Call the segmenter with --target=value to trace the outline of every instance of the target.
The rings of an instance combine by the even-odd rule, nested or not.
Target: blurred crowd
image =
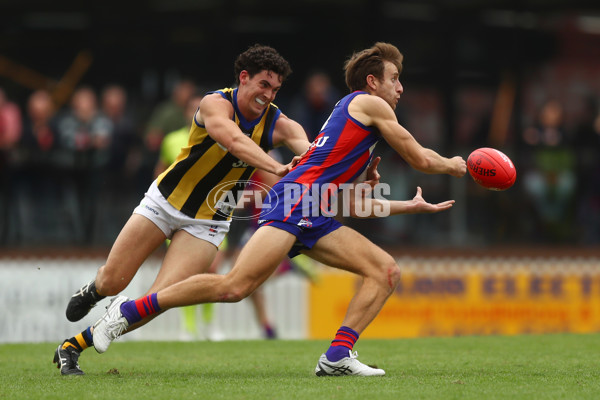
[[[392,246],[437,244],[463,246],[505,244],[571,244],[592,245],[600,243],[600,125],[598,92],[583,92],[576,104],[567,96],[546,91],[539,77],[523,90],[522,107],[514,107],[515,115],[503,114],[498,105],[497,88],[486,89],[466,87],[456,92],[453,130],[448,128],[440,93],[430,88],[408,88],[398,107],[398,119],[424,145],[448,155],[459,154],[466,158],[476,147],[497,147],[512,157],[518,173],[516,186],[505,192],[489,192],[478,187],[468,178],[458,180],[442,176],[424,176],[413,171],[383,143],[375,151],[384,158],[379,171],[391,188],[390,199],[408,199],[414,196],[417,184],[423,188],[424,197],[431,202],[457,199],[456,209],[442,215],[400,216],[379,220],[353,221],[349,223],[382,245]],[[144,115],[132,107],[129,89],[113,84],[100,88],[81,86],[73,92],[69,103],[59,107],[51,92],[43,90],[32,91],[25,104],[18,104],[0,87],[0,246],[109,246],[152,180],[164,135],[189,125],[190,101],[197,102],[204,89],[190,80],[178,80],[170,89],[170,96],[160,103],[146,106],[152,111]],[[305,76],[303,90],[278,97],[276,102],[287,115],[301,123],[312,140],[345,90],[335,87],[325,71],[312,71]],[[507,119],[516,122],[498,130]]]

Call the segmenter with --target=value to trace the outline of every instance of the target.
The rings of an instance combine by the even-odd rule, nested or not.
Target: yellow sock
[[[78,334],[71,338],[66,340],[62,345],[62,349],[67,349],[70,345],[80,352],[84,350],[93,345],[92,333],[91,332],[91,327],[88,327],[87,329]]]
[[[89,347],[86,341],[83,336],[83,333],[80,333],[76,335],[75,338],[81,349],[80,351],[87,349]]]

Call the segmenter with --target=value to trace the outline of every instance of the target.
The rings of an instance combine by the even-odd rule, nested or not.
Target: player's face
[[[403,87],[399,80],[399,73],[397,67],[392,63],[388,61],[384,61],[384,70],[383,79],[379,80],[379,84],[375,92],[376,95],[382,98],[395,110],[398,101],[403,91]]]
[[[240,86],[238,92],[238,106],[245,115],[248,119],[254,119],[261,115],[263,112],[275,98],[277,93],[280,89],[282,84],[282,79],[280,75],[270,71],[263,70],[252,77],[245,71],[240,72]]]

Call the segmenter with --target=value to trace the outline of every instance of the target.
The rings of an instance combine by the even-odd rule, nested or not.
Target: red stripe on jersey
[[[293,169],[294,169],[302,165],[307,162],[307,161],[315,150],[316,148],[316,146],[312,147],[311,146],[307,152],[296,165]],[[315,144],[324,134],[324,132],[321,132],[315,139]]]
[[[317,180],[326,169],[338,163],[346,157],[348,153],[354,150],[360,143],[363,140],[371,134],[371,132],[365,130],[350,120],[347,120],[345,125],[341,132],[335,145],[329,153],[325,161],[320,165],[311,167],[295,180],[296,182],[308,184],[311,184]],[[350,172],[352,176],[357,171],[355,170]],[[338,149],[344,149],[345,151],[338,151]],[[325,130],[322,134],[326,132]]]
[[[371,153],[365,152],[356,160],[348,170],[337,178],[333,183],[338,184],[345,183],[352,178],[355,174],[357,170],[367,163]]]

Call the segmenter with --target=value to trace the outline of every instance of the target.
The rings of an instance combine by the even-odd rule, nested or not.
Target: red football
[[[508,189],[515,183],[516,177],[516,170],[513,163],[504,153],[492,148],[479,148],[470,154],[467,161],[467,166],[470,174],[476,183],[487,189],[500,191]]]

